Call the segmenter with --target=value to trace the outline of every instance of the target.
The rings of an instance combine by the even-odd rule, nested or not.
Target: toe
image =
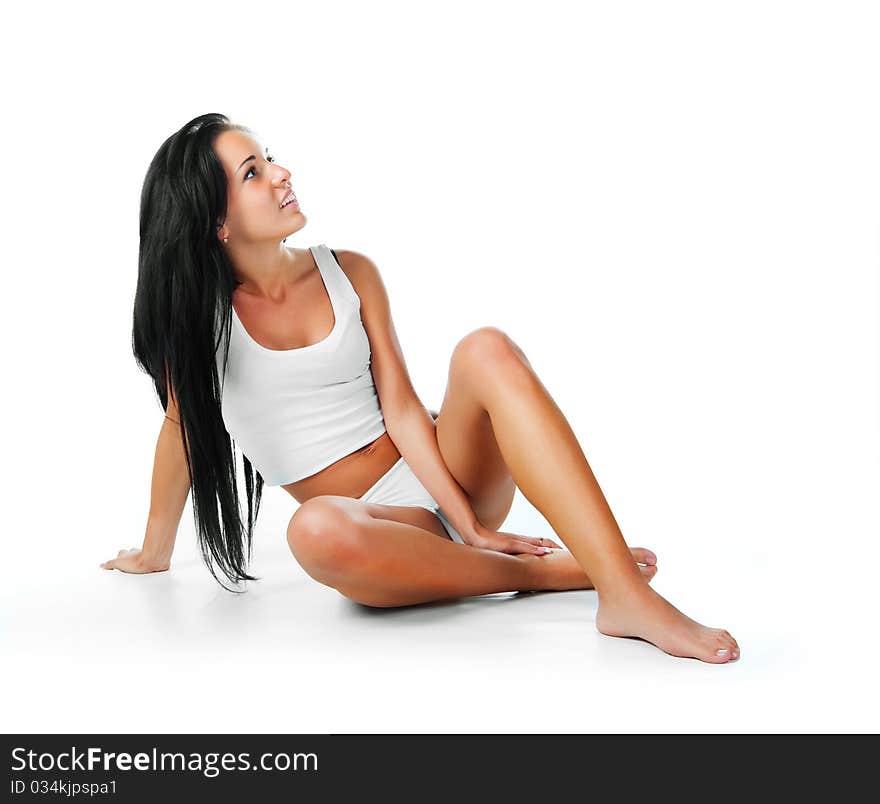
[[[722,629],[720,632],[722,639],[726,643],[722,646],[729,648],[732,654],[738,654],[739,650],[738,644],[734,637],[726,630]]]
[[[649,565],[655,565],[657,562],[657,557],[653,552],[645,548],[633,548],[632,552],[638,563]]]
[[[710,661],[718,663],[726,663],[732,659],[733,644],[729,638],[725,636],[721,629],[713,629],[715,632],[714,638],[709,638],[707,647],[711,656]]]
[[[730,653],[730,649],[726,648],[718,648],[715,652],[714,657],[714,661],[721,663],[725,663],[730,661],[731,657]]]

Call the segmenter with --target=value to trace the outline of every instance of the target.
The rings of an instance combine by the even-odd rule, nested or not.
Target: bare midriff
[[[387,432],[373,442],[353,452],[309,477],[281,486],[300,503],[318,495],[339,495],[357,499],[373,486],[401,457],[399,452]]]

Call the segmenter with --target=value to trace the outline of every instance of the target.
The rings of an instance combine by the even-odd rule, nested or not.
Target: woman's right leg
[[[707,627],[688,617],[642,581],[610,506],[569,423],[519,346],[500,329],[485,326],[464,337],[453,353],[446,395],[437,423],[437,438],[441,454],[451,474],[470,495],[474,475],[482,469],[485,451],[467,436],[467,422],[484,414],[490,423],[495,446],[519,491],[541,514],[594,580],[599,600],[595,627],[604,635],[642,638],[672,655],[719,664],[739,658],[739,645],[727,630]]]
[[[433,514],[421,508],[378,505],[340,496],[315,497],[299,507],[288,527],[288,543],[296,559],[311,577],[362,604],[379,607],[405,606],[446,599],[514,591],[592,589],[592,583],[572,554],[564,549],[542,556],[527,554],[508,554],[456,543],[443,534],[442,526]],[[635,547],[632,552],[637,563],[651,561],[650,552]],[[646,582],[650,581],[657,569],[648,565],[639,567]]]

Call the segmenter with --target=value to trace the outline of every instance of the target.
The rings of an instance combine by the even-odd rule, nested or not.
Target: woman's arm
[[[173,411],[165,417],[157,442],[152,477],[150,508],[144,541],[141,553],[141,561],[149,572],[169,568],[178,528],[190,489],[190,478],[186,463],[178,415]]]
[[[180,427],[180,417],[174,397],[169,393],[166,414],[157,441],[152,476],[150,507],[143,545],[141,549],[120,550],[118,556],[100,565],[105,569],[118,569],[124,572],[143,573],[163,571],[169,569],[178,527],[190,489],[190,478],[186,462]]]

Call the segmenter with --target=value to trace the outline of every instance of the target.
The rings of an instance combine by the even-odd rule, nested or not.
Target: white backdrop
[[[51,4],[8,12],[4,53],[3,197],[5,426],[2,708],[5,730],[15,731],[877,731],[876,545],[878,533],[878,271],[880,160],[880,12],[869,2],[540,2],[352,3],[155,3],[123,12],[110,3]],[[501,327],[521,346],[567,416],[631,546],[648,546],[660,556],[655,588],[688,615],[735,634],[743,659],[725,668],[672,658],[646,643],[602,637],[594,628],[596,594],[503,595],[385,613],[360,609],[304,575],[284,543],[284,529],[297,504],[281,489],[267,489],[258,525],[254,571],[265,579],[237,599],[220,589],[198,559],[190,502],[184,512],[172,571],[147,577],[102,571],[98,564],[143,539],[161,408],[131,354],[131,318],[137,270],[139,193],[148,163],[163,140],[190,118],[213,110],[253,128],[291,177],[309,224],[287,244],[357,250],[370,256],[383,272],[411,377],[427,407],[440,407],[452,348],[466,332],[486,324]],[[505,530],[552,535],[546,521],[519,494]]]

